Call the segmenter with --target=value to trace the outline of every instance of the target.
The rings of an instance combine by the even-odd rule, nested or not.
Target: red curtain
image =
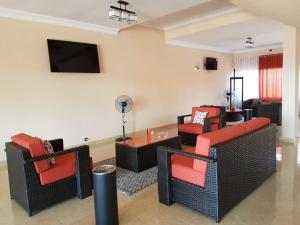
[[[263,55],[259,57],[259,97],[265,100],[281,100],[282,98],[282,84],[283,62],[283,54],[274,54],[270,55]]]

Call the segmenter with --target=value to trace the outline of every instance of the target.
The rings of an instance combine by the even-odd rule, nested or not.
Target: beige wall
[[[25,132],[46,139],[63,137],[67,146],[82,143],[84,137],[89,137],[92,141],[119,135],[121,131],[121,115],[114,109],[114,101],[116,97],[122,94],[130,95],[134,101],[134,109],[128,116],[128,132],[144,129],[176,122],[176,116],[180,114],[189,113],[192,106],[203,104],[224,104],[222,94],[229,82],[228,78],[232,71],[233,57],[229,54],[221,54],[165,45],[163,33],[159,31],[142,27],[136,27],[123,31],[117,36],[112,36],[95,32],[38,23],[27,22],[1,18],[0,23],[1,31],[0,54],[0,125],[0,160],[6,159],[3,151],[5,142],[9,140],[11,135],[21,132]],[[99,47],[101,70],[101,75],[81,74],[60,74],[50,73],[46,39],[49,38],[94,43]],[[219,61],[219,70],[209,72],[202,70],[197,72],[191,69],[196,64],[202,64],[205,56],[217,57]]]
[[[246,52],[236,53],[233,55],[238,56],[257,56],[264,55],[273,54],[282,53],[283,51],[283,49],[281,48],[275,48],[277,49],[272,49],[271,53],[267,48],[266,50],[252,51]]]
[[[282,87],[283,91],[282,110],[282,140],[290,142],[295,142],[298,136],[299,128],[298,110],[299,110],[298,104],[299,106],[299,56],[300,52],[299,51],[300,40],[297,36],[300,34],[298,29],[295,27],[285,25],[284,32],[284,43],[283,52],[284,56],[283,63],[283,82]]]

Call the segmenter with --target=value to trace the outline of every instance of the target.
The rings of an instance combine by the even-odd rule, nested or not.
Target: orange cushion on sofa
[[[197,137],[197,141],[195,153],[206,156],[208,156],[210,147],[215,145],[220,144],[235,138],[246,134],[252,132],[269,124],[270,124],[270,120],[265,118],[259,118],[251,120],[239,125],[228,127],[212,132],[203,134]],[[206,171],[207,169],[207,162],[202,161],[198,160],[194,160],[194,164],[193,167],[195,170],[202,171]]]
[[[186,181],[186,182],[194,184],[200,186],[204,186],[205,181],[206,171],[198,171],[194,169],[193,168],[194,159],[190,158],[180,155],[175,154],[171,156],[172,168],[171,170],[172,176],[178,179]],[[191,149],[185,150],[185,151],[194,153],[195,151],[194,147]]]
[[[41,139],[22,133],[21,134],[15,135],[11,137],[12,142],[28,150],[29,150],[31,157],[36,157],[45,155],[45,151],[43,143]],[[48,169],[49,169],[50,165],[48,160],[42,160],[34,163],[35,167],[37,173],[40,173]]]
[[[251,120],[245,123],[239,125],[228,127],[215,131],[208,133],[202,134],[197,137],[197,143],[196,148],[189,149],[185,151],[196,153],[204,156],[208,156],[210,147],[215,145],[220,144],[235,138],[246,134],[252,132],[269,124],[270,124],[270,120],[265,118],[256,118],[258,119]],[[174,154],[171,156],[172,170],[172,176],[184,181],[197,185],[204,187],[205,186],[207,169],[207,162],[199,160],[195,160],[184,156]]]
[[[259,118],[253,119],[246,122],[238,125],[239,126],[244,128],[245,130],[246,128],[247,133],[249,133],[259,129],[263,126],[264,126],[271,123],[271,120],[269,118],[265,118],[261,117]]]
[[[74,152],[62,155],[55,157],[55,159],[56,163],[53,165],[47,170],[39,174],[41,183],[42,185],[46,185],[57,181],[71,176],[74,176],[76,172],[76,157]]]
[[[202,134],[204,132],[204,128],[203,125],[199,124],[189,123],[185,123],[187,124],[179,124],[178,127],[178,131],[180,132],[196,134]]]

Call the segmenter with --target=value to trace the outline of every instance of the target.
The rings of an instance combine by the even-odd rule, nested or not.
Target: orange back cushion
[[[210,147],[218,144],[223,143],[236,137],[238,137],[247,133],[245,129],[237,126],[231,126],[233,127],[228,127],[208,133],[202,134],[197,137],[197,141],[195,153],[206,156],[208,156]],[[200,171],[206,171],[207,167],[207,163],[203,161],[197,160],[195,160],[194,163],[193,168]]]
[[[221,115],[220,114],[220,110],[219,108],[211,107],[193,107],[192,110],[192,122],[194,119],[194,117],[196,113],[196,111],[203,112],[208,112],[207,117],[212,117]],[[213,119],[212,122],[218,123],[219,121],[219,119],[217,118],[215,119]]]
[[[36,137],[33,137],[29,135],[22,133],[21,134],[15,135],[11,137],[12,142],[26,149],[30,152],[31,157],[36,157],[45,155],[45,151],[42,140]],[[42,160],[34,163],[36,171],[36,172],[40,174],[42,172],[50,168],[50,165],[48,160]]]
[[[257,119],[250,120],[244,123],[237,125],[244,128],[249,133],[254,131],[257,130],[263,126],[264,126],[271,123],[271,120],[269,118],[265,118],[261,117],[259,118],[255,118]]]

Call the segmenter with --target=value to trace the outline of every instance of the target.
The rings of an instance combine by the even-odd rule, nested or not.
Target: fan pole
[[[126,140],[125,131],[125,122],[126,124],[125,118],[125,114],[123,111],[122,115],[123,125],[123,140]]]
[[[124,112],[124,108],[122,111],[122,121],[123,125],[122,126],[123,132],[123,136],[120,138],[118,138],[115,140],[116,142],[125,141],[129,139],[131,139],[131,137],[126,137],[125,132],[125,123],[126,125],[125,117],[126,113]]]

